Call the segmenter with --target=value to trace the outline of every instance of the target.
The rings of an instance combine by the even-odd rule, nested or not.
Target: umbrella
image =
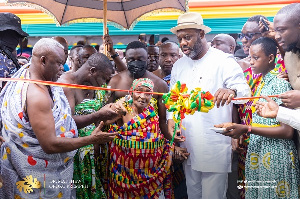
[[[7,3],[16,3],[20,4],[36,5],[44,11],[49,12],[55,17],[57,21],[60,25],[76,20],[86,18],[94,18],[103,19],[104,23],[106,23],[106,19],[105,15],[107,10],[107,21],[114,22],[120,25],[126,29],[130,29],[133,23],[140,17],[145,14],[155,10],[166,9],[178,10],[186,13],[187,5],[187,0],[103,0],[105,1],[99,0],[7,0]]]
[[[185,12],[187,5],[187,0],[102,0],[104,1],[98,0],[7,0],[7,3],[22,3],[32,5],[38,5],[44,12],[49,12],[55,17],[59,24],[62,24],[79,19],[86,18],[98,18],[103,19],[103,34],[108,34],[107,24],[107,20],[114,22],[118,24],[127,29],[129,29],[136,20],[143,15],[152,11],[160,9],[174,9],[179,10]],[[107,54],[107,46],[105,46],[105,54]]]

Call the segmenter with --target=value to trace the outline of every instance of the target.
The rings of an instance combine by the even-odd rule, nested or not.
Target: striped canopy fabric
[[[52,15],[57,21],[61,25],[66,23],[72,21],[80,19],[91,18],[104,19],[104,2],[101,0],[34,0],[7,0],[7,3],[23,3],[25,4],[39,7],[42,10]],[[104,0],[107,4],[107,20],[116,23],[120,25],[126,29],[129,29],[136,20],[143,15],[152,11],[162,9],[169,9],[178,10],[184,12],[186,11],[186,0],[120,0]]]
[[[266,16],[271,22],[279,9],[280,9],[288,4],[297,2],[300,0],[246,0],[242,1],[236,0],[219,0],[215,1],[205,0],[189,0],[188,6],[190,12],[198,12],[204,17],[204,24],[212,28],[212,34],[223,33],[238,33],[248,18],[254,15],[260,14]],[[77,20],[77,23],[72,23],[62,26],[58,26],[55,19],[52,16],[42,12],[41,10],[30,7],[22,6],[9,6],[3,3],[0,3],[0,12],[11,12],[19,16],[22,21],[22,28],[32,36],[52,36],[56,35],[69,36],[76,36],[80,35],[91,36],[97,36],[102,35],[102,25],[101,20],[95,19]],[[176,25],[178,16],[181,15],[177,12],[168,12],[158,11],[145,16],[135,25],[133,29],[124,31],[112,25],[108,24],[110,35],[137,35],[141,33],[152,34],[171,34],[170,29]]]

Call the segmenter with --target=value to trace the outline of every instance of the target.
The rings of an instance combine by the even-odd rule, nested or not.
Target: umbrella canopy
[[[140,17],[145,14],[155,10],[164,9],[175,9],[186,13],[186,8],[187,4],[186,0],[107,0],[107,20],[118,24],[127,29],[130,29],[133,23]],[[59,24],[62,24],[76,20],[86,18],[93,18],[104,19],[104,12],[103,1],[97,0],[22,0],[8,0],[7,3],[21,3],[37,5],[49,12],[54,16]]]

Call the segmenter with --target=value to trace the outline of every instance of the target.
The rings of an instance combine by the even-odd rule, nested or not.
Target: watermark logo
[[[20,192],[24,191],[24,193],[29,193],[33,192],[33,189],[36,188],[38,189],[41,188],[41,183],[36,179],[38,178],[33,178],[31,174],[30,176],[26,176],[24,179],[23,177],[24,181],[19,181],[16,183],[17,187],[18,188]]]

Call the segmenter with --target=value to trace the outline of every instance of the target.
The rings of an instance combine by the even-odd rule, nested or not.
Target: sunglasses
[[[244,37],[248,40],[252,39],[253,36],[257,34],[262,34],[259,32],[255,33],[249,33],[245,34],[241,33],[238,34],[239,39],[242,40]]]

